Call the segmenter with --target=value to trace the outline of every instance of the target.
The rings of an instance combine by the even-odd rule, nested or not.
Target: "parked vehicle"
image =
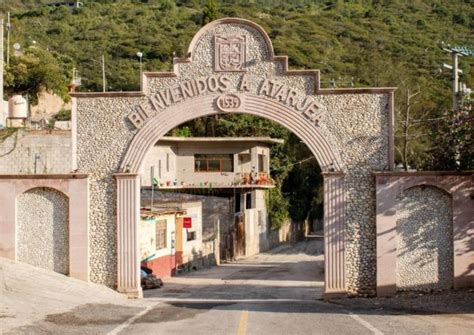
[[[163,284],[162,280],[154,275],[152,270],[150,268],[143,266],[141,266],[141,285],[142,289],[154,289],[159,288],[164,285]]]

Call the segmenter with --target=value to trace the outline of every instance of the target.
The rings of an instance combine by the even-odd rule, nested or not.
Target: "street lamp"
[[[139,51],[138,50],[137,54],[136,54],[139,59],[140,73],[140,89],[142,89],[142,61],[143,53]]]

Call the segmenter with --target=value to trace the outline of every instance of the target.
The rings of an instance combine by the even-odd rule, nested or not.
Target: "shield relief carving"
[[[244,67],[246,60],[246,35],[214,35],[215,47],[215,72],[232,71],[245,71]]]

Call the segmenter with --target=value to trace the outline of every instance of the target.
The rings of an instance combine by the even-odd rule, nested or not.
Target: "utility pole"
[[[106,92],[106,84],[105,67],[105,58],[103,54],[102,57],[102,78],[103,88],[103,92]]]
[[[451,48],[449,45],[445,46],[443,44],[443,50],[446,52],[451,54],[452,58],[452,66],[447,64],[443,64],[443,67],[448,69],[452,71],[452,101],[453,99],[452,106],[452,110],[457,110],[459,106],[458,100],[460,91],[459,79],[459,75],[464,72],[458,68],[458,56],[468,56],[468,51],[464,48],[455,47]]]
[[[7,15],[7,23],[6,27],[7,31],[7,59],[6,64],[8,68],[10,61],[10,33],[11,29],[10,16],[10,12],[8,12]]]

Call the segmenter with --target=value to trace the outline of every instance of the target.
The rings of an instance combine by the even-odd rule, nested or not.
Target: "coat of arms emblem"
[[[215,71],[244,71],[244,67],[246,55],[246,40],[245,35],[215,35]]]

